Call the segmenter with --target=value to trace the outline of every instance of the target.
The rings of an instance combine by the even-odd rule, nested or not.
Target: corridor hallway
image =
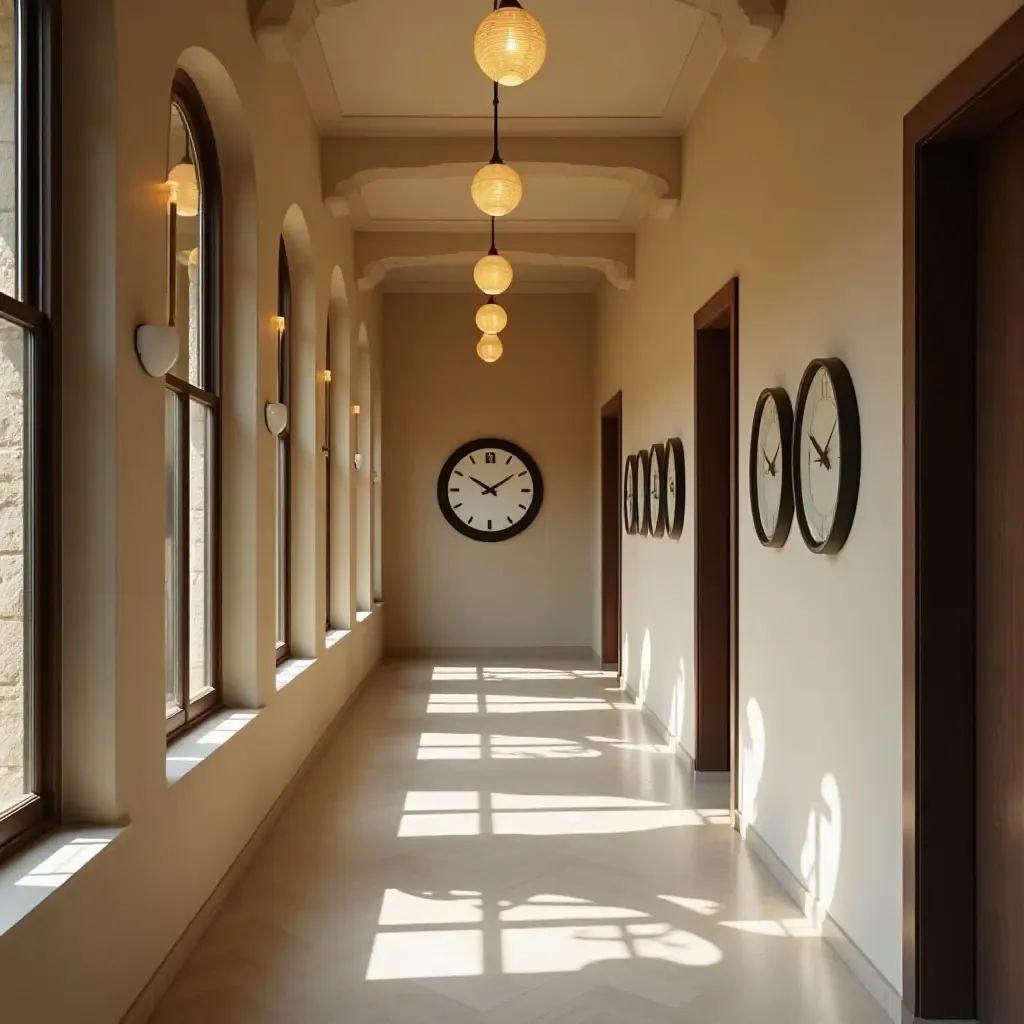
[[[375,672],[350,718],[303,785],[160,1004],[153,1024],[400,1024],[543,1021],[570,1024],[751,1024],[882,1024],[888,1017],[818,937],[727,823],[724,786],[693,787],[611,675],[553,664],[506,668],[392,661]]]

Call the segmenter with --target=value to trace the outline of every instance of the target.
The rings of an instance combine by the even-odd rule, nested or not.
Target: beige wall
[[[622,387],[626,452],[679,432],[693,464],[692,314],[734,273],[741,278],[740,432],[740,706],[742,733],[742,810],[753,825],[896,988],[901,986],[901,462],[902,116],[1020,4],[1015,0],[789,0],[785,27],[756,65],[737,60],[722,66],[684,142],[683,205],[670,222],[646,224],[638,240],[636,286],[627,294],[604,289],[599,315],[600,363],[595,407]],[[862,419],[863,471],[858,514],[846,549],[836,558],[813,556],[795,529],[783,551],[761,549],[751,524],[744,462],[753,406],[761,388],[783,384],[794,398],[803,368],[812,357],[829,354],[845,358],[856,386]],[[647,700],[652,710],[693,747],[693,506],[680,544],[627,537],[624,550],[624,625],[629,644],[628,676],[635,686],[648,662]]]
[[[324,641],[323,390],[320,382],[329,299],[348,287],[347,319],[373,354],[378,344],[378,302],[353,287],[350,234],[323,207],[318,137],[294,72],[265,62],[251,36],[244,0],[213,4],[200,0],[157,5],[126,0],[79,0],[65,4],[64,195],[91,197],[64,206],[64,459],[63,588],[64,797],[66,820],[126,826],[107,848],[0,939],[1,1016],[12,1022],[110,1024],[119,1020],[207,898],[381,649],[383,612],[379,609],[329,650]],[[133,352],[136,324],[162,320],[166,301],[166,210],[157,186],[166,177],[170,85],[178,64],[192,74],[207,104],[217,137],[225,189],[224,315],[225,697],[233,706],[263,709],[250,725],[172,786],[166,782],[163,678],[164,384],[144,375]],[[276,689],[274,658],[274,441],[263,425],[263,404],[277,393],[274,331],[278,237],[285,231],[297,304],[293,319],[298,399],[291,411],[295,445],[294,650],[316,662],[281,692]],[[368,491],[369,464],[358,481],[339,477],[334,508],[354,520],[357,490]],[[12,887],[9,864],[0,878],[0,907],[6,912],[26,890]],[[335,371],[346,401],[358,347],[353,340],[350,365]],[[355,578],[341,614],[372,586]]]
[[[592,497],[595,471],[590,456],[593,354],[593,297],[586,295],[511,295],[504,300],[511,321],[502,335],[506,351],[497,363],[486,365],[475,355],[477,295],[386,295],[383,310],[384,582],[388,610],[386,642],[389,649],[591,647],[589,609],[595,578],[590,554],[596,519]],[[539,463],[546,495],[540,515],[528,530],[504,543],[480,543],[456,533],[441,515],[436,498],[436,479],[446,458],[465,441],[490,435],[521,444]]]

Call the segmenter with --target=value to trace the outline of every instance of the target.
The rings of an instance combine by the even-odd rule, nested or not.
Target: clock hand
[[[511,474],[490,488],[491,493],[496,495],[496,490],[513,478],[516,474]]]
[[[766,451],[763,446],[761,448],[763,456],[765,460],[767,469],[770,475],[774,477],[775,473],[774,465],[772,461],[767,455]]]
[[[781,441],[776,450],[770,462],[770,470],[773,477],[776,475],[777,471],[776,466],[781,448]]]
[[[818,443],[813,434],[808,434],[809,438],[818,455],[817,463],[828,470],[831,468],[829,459],[827,453]]]
[[[483,489],[482,493],[486,494],[490,493],[496,495],[496,490],[478,479],[472,476],[468,478],[478,485]]]
[[[838,418],[833,426],[828,439],[826,443],[825,450],[827,454],[830,447],[832,439],[833,439],[837,425],[838,425]]]

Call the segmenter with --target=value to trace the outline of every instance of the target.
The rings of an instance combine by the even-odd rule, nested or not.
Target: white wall
[[[622,387],[625,453],[678,433],[687,445],[689,484],[693,483],[692,314],[734,274],[740,276],[740,707],[742,734],[742,811],[787,866],[819,896],[838,922],[897,989],[901,984],[901,772],[902,116],[1020,5],[1017,0],[789,0],[785,27],[756,65],[733,59],[721,68],[684,140],[683,201],[671,222],[645,224],[638,239],[636,285],[628,294],[603,289],[598,323],[600,352],[595,408]],[[811,555],[795,529],[782,552],[760,548],[751,525],[745,463],[752,408],[762,387],[784,385],[794,397],[805,364],[816,355],[840,355],[852,371],[862,418],[863,466],[860,502],[851,538],[838,558]],[[624,631],[629,643],[628,677],[639,686],[645,637],[649,637],[648,705],[693,750],[693,501],[680,544],[626,537],[624,549]]]
[[[0,938],[0,1017],[15,1024],[115,1024],[132,1004],[382,649],[382,609],[329,650],[325,645],[322,420],[321,366],[334,267],[348,283],[349,317],[376,350],[379,304],[353,287],[351,237],[323,206],[317,132],[291,67],[266,63],[250,33],[244,1],[180,0],[167,6],[126,0],[75,0],[64,4],[64,150],[63,525],[63,795],[66,820],[124,826],[106,849]],[[263,709],[252,723],[172,786],[167,784],[163,683],[164,384],[145,376],[134,355],[134,326],[161,320],[166,304],[166,211],[158,185],[166,178],[170,85],[179,63],[193,74],[216,131],[225,189],[224,319],[225,699],[233,706]],[[296,473],[295,650],[317,662],[281,692],[276,689],[274,657],[274,441],[262,424],[263,406],[276,392],[275,314],[278,238],[287,235],[296,302],[293,326],[299,399],[292,411]]]
[[[591,648],[590,606],[596,576],[590,556],[597,514],[591,501],[595,470],[591,457],[594,298],[589,295],[509,295],[501,300],[511,318],[503,336],[505,354],[495,364],[485,364],[474,354],[478,336],[473,317],[482,300],[476,295],[388,295],[383,304],[384,468],[384,581],[388,607],[386,643],[391,650],[465,648]],[[523,533],[502,543],[481,543],[458,534],[443,517],[436,500],[437,477],[447,457],[466,441],[491,435],[522,445],[537,461],[544,480],[544,503],[536,521]]]

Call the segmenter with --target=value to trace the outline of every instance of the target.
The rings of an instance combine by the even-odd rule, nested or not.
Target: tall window
[[[325,608],[326,628],[329,632],[332,628],[332,525],[331,521],[332,507],[331,500],[332,478],[332,413],[331,391],[332,387],[332,340],[330,317],[328,317],[325,360],[324,389],[324,443],[323,450],[325,458],[325,539],[326,559]]]
[[[219,603],[219,474],[220,402],[219,397],[220,183],[216,147],[211,127],[195,85],[179,71],[172,90],[169,148],[169,179],[178,183],[177,202],[170,205],[171,314],[183,342],[178,361],[166,379],[165,410],[166,531],[165,552],[166,721],[169,734],[184,727],[217,706],[220,687]]]
[[[59,603],[56,568],[58,526],[57,391],[55,322],[58,200],[50,143],[60,135],[54,41],[54,7],[42,0],[6,0],[0,4],[0,846],[11,844],[54,816],[57,810],[58,633]]]
[[[279,389],[278,400],[289,409],[288,425],[278,438],[276,502],[276,586],[277,602],[276,659],[278,664],[290,657],[291,553],[291,356],[290,348],[291,312],[291,281],[285,244],[282,237],[279,246],[278,277],[278,314],[284,318],[284,329],[280,340],[278,373]]]

